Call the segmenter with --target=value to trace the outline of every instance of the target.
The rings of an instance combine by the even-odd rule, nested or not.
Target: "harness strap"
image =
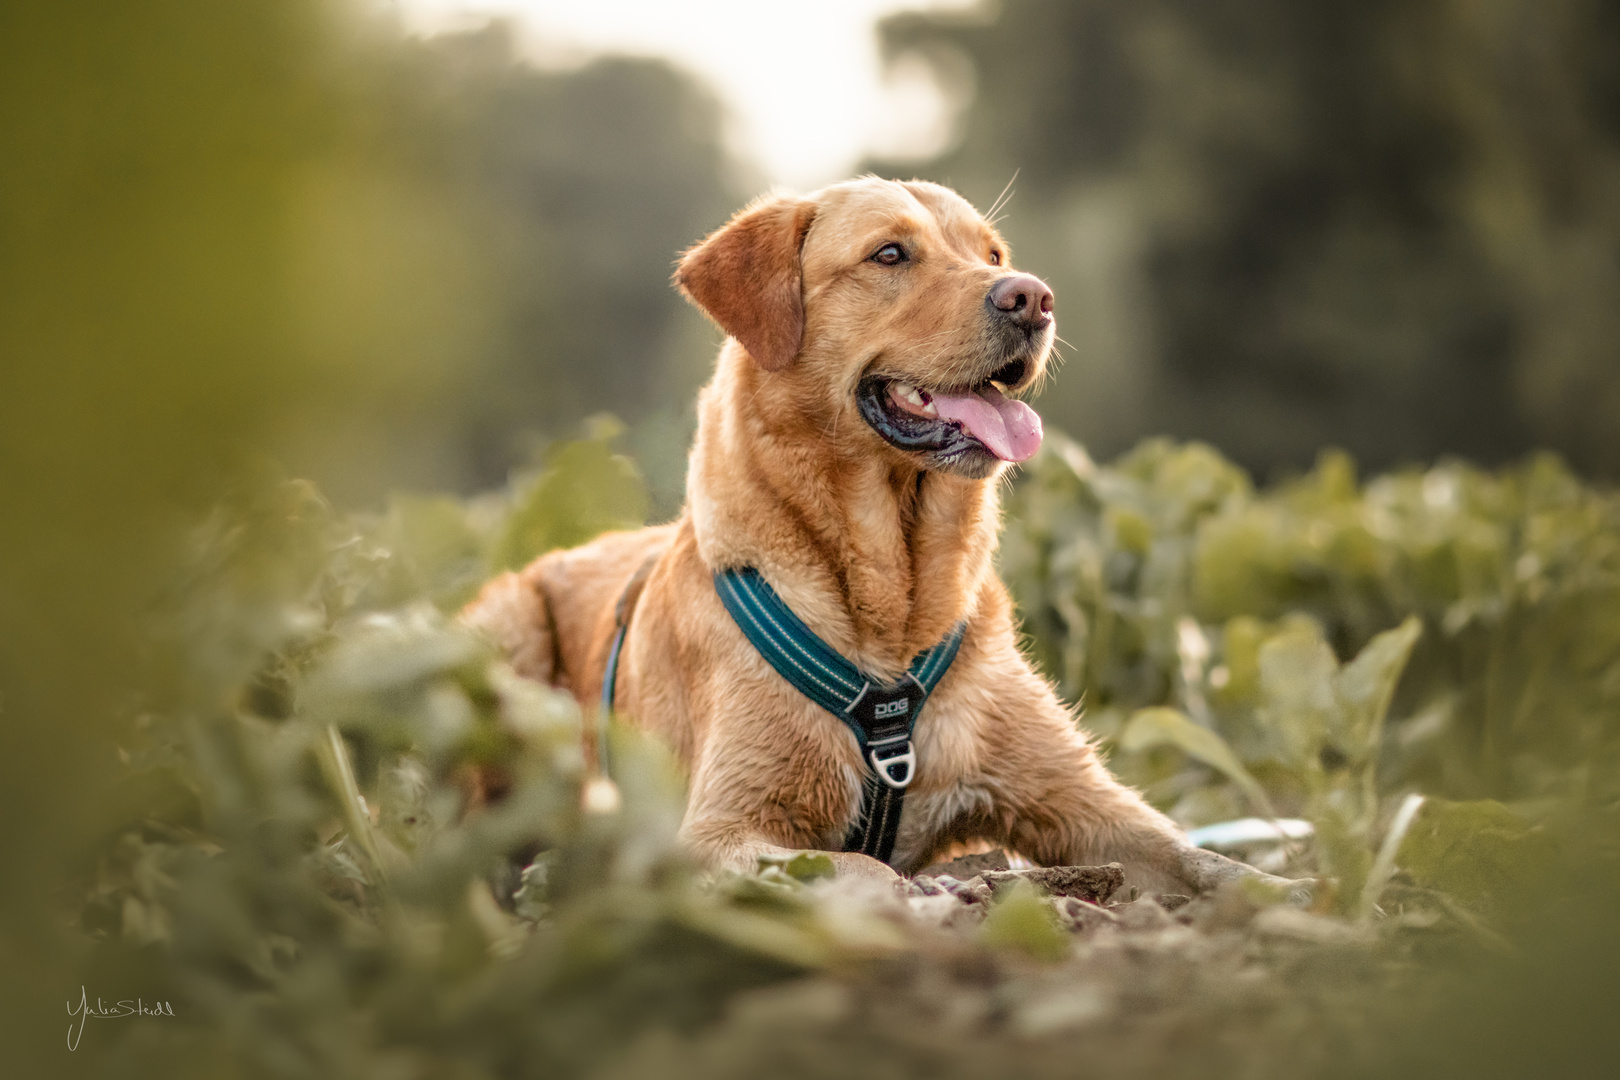
[[[821,639],[797,616],[753,567],[719,570],[714,579],[718,595],[740,629],[765,660],[796,689],[844,723],[854,735],[869,772],[864,780],[861,810],[845,838],[844,850],[861,852],[887,862],[892,856],[906,789],[916,773],[916,758],[911,736],[922,707],[955,658],[966,628],[959,623],[941,642],[917,655],[901,680],[891,684],[866,674]]]
[[[615,705],[618,668],[632,613],[647,580],[665,549],[661,548],[649,555],[628,581],[615,606],[615,632],[611,642],[604,672],[596,724],[597,772],[601,777],[610,777],[608,734],[609,722]]]

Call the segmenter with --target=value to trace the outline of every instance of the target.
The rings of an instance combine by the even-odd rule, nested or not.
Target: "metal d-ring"
[[[880,747],[875,745],[869,749],[869,760],[880,779],[891,788],[900,789],[906,788],[915,776],[916,757],[913,745],[909,738],[904,738],[902,752],[881,758],[878,755]],[[904,769],[900,776],[896,777],[892,770],[900,766]]]

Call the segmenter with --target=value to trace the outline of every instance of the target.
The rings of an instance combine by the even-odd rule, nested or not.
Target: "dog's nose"
[[[1002,278],[993,285],[988,298],[992,306],[1032,330],[1043,328],[1050,322],[1054,299],[1051,291],[1043,281],[1029,274],[1014,274]]]

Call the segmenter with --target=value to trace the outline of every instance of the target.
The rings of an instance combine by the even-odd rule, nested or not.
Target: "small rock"
[[[913,918],[922,923],[946,929],[956,929],[971,926],[983,921],[988,911],[988,905],[980,903],[968,903],[948,893],[942,892],[936,895],[908,897],[907,903]]]
[[[1172,916],[1181,925],[1212,929],[1208,924],[1216,902],[1211,895],[1202,895],[1176,907]]]
[[[1104,900],[1122,885],[1124,878],[1123,868],[1117,862],[1100,866],[1073,866],[1042,868],[1016,871],[991,871],[982,875],[993,893],[1020,880],[1027,881],[1049,895],[1069,897],[1096,902]]]
[[[1132,902],[1114,906],[1111,910],[1118,920],[1119,926],[1123,929],[1136,932],[1163,930],[1175,924],[1169,913],[1152,898],[1144,896]]]
[[[976,876],[965,882],[949,876],[942,876],[933,880],[950,894],[967,903],[989,903],[992,897],[992,891],[982,876]]]
[[[1118,927],[1118,917],[1112,912],[1096,904],[1071,897],[1059,897],[1052,901],[1054,909],[1065,926],[1070,931],[1089,935],[1101,929]]]
[[[1010,869],[1009,858],[1004,850],[998,849],[988,852],[968,854],[949,861],[932,865],[924,869],[921,874],[933,877],[947,876],[964,881],[989,871],[1005,871]]]

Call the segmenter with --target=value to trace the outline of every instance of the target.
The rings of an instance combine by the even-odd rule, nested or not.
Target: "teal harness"
[[[845,838],[844,848],[888,862],[892,856],[906,788],[915,776],[916,758],[911,734],[923,706],[955,658],[965,631],[965,623],[956,625],[942,641],[919,654],[899,681],[891,684],[864,673],[809,629],[754,568],[719,570],[713,579],[721,600],[744,635],[767,662],[799,692],[843,722],[854,735],[868,768],[860,812]]]
[[[911,736],[921,709],[956,657],[967,624],[959,623],[941,642],[917,655],[903,678],[892,684],[866,674],[812,632],[753,567],[718,571],[713,578],[718,595],[743,634],[766,661],[798,691],[849,727],[869,768],[864,780],[861,809],[844,840],[844,850],[863,853],[888,863],[893,853],[906,789],[914,777],[917,762]],[[609,773],[607,723],[614,706],[618,668],[632,610],[632,589],[651,567],[650,559],[627,588],[616,609],[616,632],[610,644],[598,717],[598,760],[603,774]]]

